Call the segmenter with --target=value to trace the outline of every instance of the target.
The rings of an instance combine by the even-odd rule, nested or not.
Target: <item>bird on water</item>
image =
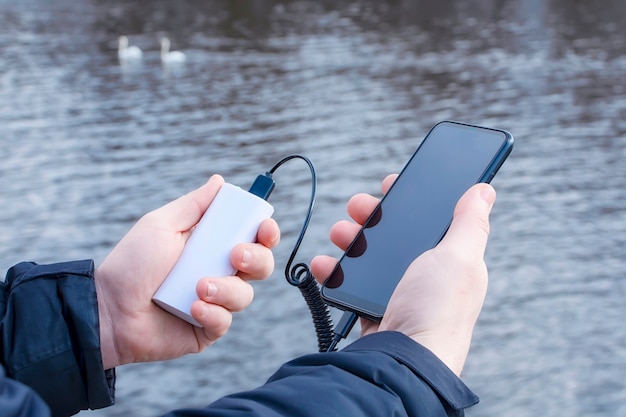
[[[181,51],[170,51],[170,41],[166,36],[161,39],[161,58],[162,62],[166,64],[171,63],[183,63],[186,59],[186,55]]]
[[[120,36],[118,42],[118,56],[121,61],[136,60],[141,59],[143,54],[141,49],[135,45],[129,46],[129,39],[125,36]]]

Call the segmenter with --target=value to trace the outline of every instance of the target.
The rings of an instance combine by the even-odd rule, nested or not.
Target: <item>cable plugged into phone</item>
[[[336,351],[336,346],[341,340],[346,338],[349,334],[352,329],[358,318],[358,317],[354,312],[344,311],[339,321],[334,329],[334,336],[332,341],[328,347],[326,352]]]

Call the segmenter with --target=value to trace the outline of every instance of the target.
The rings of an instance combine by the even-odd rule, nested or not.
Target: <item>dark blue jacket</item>
[[[0,372],[0,416],[41,417],[51,410],[51,416],[69,416],[83,409],[105,407],[114,403],[114,370],[103,370],[100,352],[97,303],[94,283],[92,260],[50,265],[20,264],[10,269],[5,283],[0,286],[0,361],[6,372],[6,377]],[[262,386],[254,390],[225,397],[202,409],[182,409],[168,413],[167,417],[184,417],[219,416],[228,417],[261,416],[265,417],[364,416],[398,417],[463,416],[463,409],[477,403],[479,399],[431,352],[400,333],[384,332],[361,338],[339,352],[307,355],[285,364]]]

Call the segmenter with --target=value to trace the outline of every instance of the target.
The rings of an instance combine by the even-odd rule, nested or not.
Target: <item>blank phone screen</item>
[[[394,289],[408,267],[417,256],[435,246],[443,237],[451,221],[454,208],[460,196],[476,182],[489,182],[508,154],[513,139],[506,132],[450,122],[442,122],[431,130],[389,191],[344,255],[336,269],[327,280],[322,291],[325,299],[332,305],[354,311],[365,317],[377,319],[382,316]]]

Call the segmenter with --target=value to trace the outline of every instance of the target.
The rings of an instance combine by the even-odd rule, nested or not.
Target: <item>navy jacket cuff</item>
[[[345,348],[344,351],[379,351],[392,357],[409,368],[424,381],[451,407],[458,411],[478,403],[479,399],[439,358],[426,348],[400,332],[380,332],[360,338]]]
[[[6,368],[7,376],[21,382],[35,390],[50,406],[53,416],[67,416],[88,408],[101,408],[114,403],[115,371],[103,369],[100,347],[99,319],[94,278],[94,265],[92,260],[85,260],[48,265],[38,265],[34,263],[20,263],[9,270],[6,280],[0,287],[0,359]]]

